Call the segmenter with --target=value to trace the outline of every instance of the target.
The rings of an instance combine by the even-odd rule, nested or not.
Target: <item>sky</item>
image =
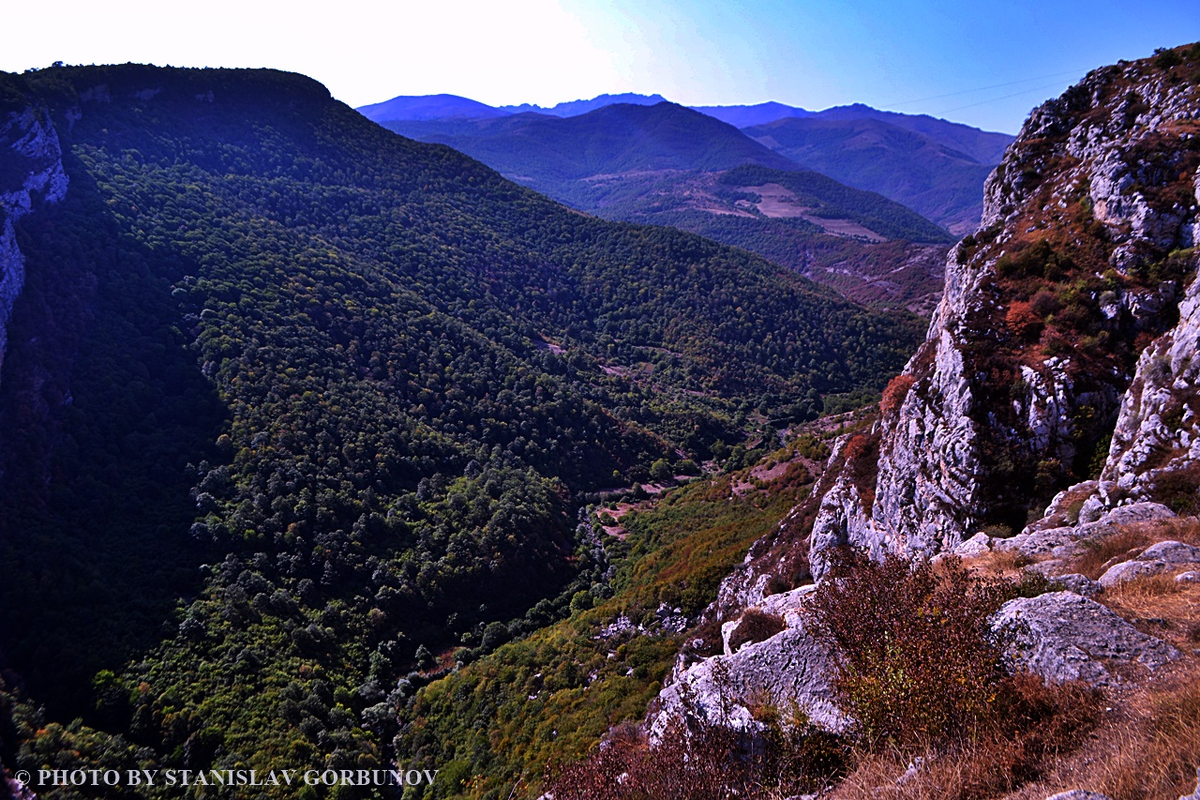
[[[857,102],[906,113],[925,113],[987,129],[1015,133],[1031,108],[1060,93],[1094,67],[1150,55],[1155,48],[1200,41],[1200,0],[1008,0],[1001,2],[922,0],[513,0],[474,1],[340,0],[336,2],[236,0],[60,0],[54,3],[7,3],[0,70],[18,72],[51,64],[148,63],[177,66],[270,67],[306,74],[324,83],[336,98],[356,107],[401,95],[456,94],[494,105],[533,103],[543,105],[619,92],[657,93],[685,105],[751,104],[771,100],[814,110]]]

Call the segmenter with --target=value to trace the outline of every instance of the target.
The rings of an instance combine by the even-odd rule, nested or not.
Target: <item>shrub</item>
[[[845,549],[834,555],[829,579],[820,585],[809,607],[814,632],[828,641],[838,658],[834,686],[839,705],[858,721],[858,733],[866,745],[889,743],[902,746],[977,734],[982,724],[994,715],[998,688],[1005,678],[1001,655],[1003,646],[986,621],[1012,593],[1007,582],[973,578],[957,559],[947,560],[940,576],[928,562],[913,563],[892,554],[877,564],[861,551]]]
[[[1043,776],[1061,754],[1079,745],[1099,718],[1099,695],[1084,683],[1047,684],[1029,673],[1007,674],[1001,656],[1004,642],[992,632],[987,620],[1007,598],[1049,588],[975,577],[954,558],[935,568],[927,562],[912,563],[891,554],[877,564],[860,551],[843,550],[834,560],[830,579],[820,586],[809,607],[814,630],[829,640],[839,660],[834,683],[835,701],[858,720],[859,764],[869,764],[862,751],[877,753],[871,758],[909,758],[917,752],[932,757],[931,766],[891,793],[872,789],[871,797],[935,797],[962,800],[1003,795]]]
[[[605,743],[584,760],[549,773],[547,777],[548,793],[558,800],[714,800],[744,796],[752,786],[747,761],[741,757],[735,735],[728,729],[714,725],[700,725],[697,730],[689,730],[680,722],[667,731],[660,746],[650,747],[640,733],[628,733]]]
[[[1200,510],[1200,465],[1194,464],[1184,468],[1170,471],[1157,477],[1155,481],[1155,492],[1159,500],[1180,515],[1196,515]]]
[[[888,415],[900,407],[915,382],[915,378],[907,374],[901,374],[893,378],[884,390],[880,404],[881,414]]]
[[[545,790],[557,800],[724,800],[784,796],[820,789],[844,773],[848,750],[845,740],[817,729],[805,719],[783,719],[777,708],[766,706],[756,710],[755,717],[765,727],[753,743],[735,730],[709,722],[702,712],[690,714],[687,722],[673,721],[656,745],[648,743],[642,731],[631,725],[619,726],[602,745],[578,763],[547,770]]]
[[[1041,289],[1036,292],[1029,302],[1029,306],[1033,313],[1042,318],[1048,317],[1056,312],[1062,307],[1055,294],[1045,289]]]
[[[1158,47],[1155,51],[1155,57],[1154,61],[1155,65],[1164,70],[1168,70],[1183,63],[1183,58],[1176,51]]]
[[[650,468],[650,475],[653,480],[660,483],[670,481],[673,477],[673,470],[668,462],[661,458],[654,461]]]
[[[1030,340],[1037,338],[1043,328],[1043,321],[1031,307],[1030,303],[1022,301],[1013,301],[1005,315],[1005,324],[1013,334],[1021,339]]]

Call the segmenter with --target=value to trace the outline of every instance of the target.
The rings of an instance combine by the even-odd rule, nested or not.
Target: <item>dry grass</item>
[[[1125,524],[1119,527],[1114,534],[1081,541],[1085,549],[1083,554],[1073,559],[1057,571],[1064,572],[1075,571],[1096,579],[1111,566],[1134,557],[1147,547],[1159,542],[1173,540],[1200,546],[1200,519],[1190,517]]]
[[[996,768],[1005,759],[1001,750],[993,745],[974,745],[951,756],[928,753],[921,757],[926,761],[908,779],[904,777],[909,765],[916,762],[897,753],[871,755],[862,759],[851,773],[828,796],[828,800],[972,800],[998,796],[1005,791],[1003,782],[996,786],[1002,768]]]
[[[1099,578],[1107,569],[1115,564],[1132,558],[1156,541],[1144,525],[1125,526],[1115,534],[1083,541],[1084,553],[1072,561],[1070,568],[1094,580]]]
[[[1072,720],[1048,718],[1042,728],[1011,736],[986,736],[965,744],[951,752],[925,751],[919,761],[898,751],[862,756],[850,773],[829,796],[830,800],[861,800],[894,798],[898,800],[984,800],[1003,797],[1054,769],[1060,753],[1077,747],[1094,714],[1095,706],[1065,713]],[[922,764],[907,775],[908,764]],[[1050,687],[1046,690],[1052,693],[1057,689]]]
[[[1099,767],[1100,789],[1117,800],[1139,800],[1143,798],[1177,798],[1192,791],[1196,785],[1196,769],[1200,762],[1200,681],[1192,680],[1174,690],[1150,698],[1150,713],[1146,719],[1138,720],[1116,731],[1112,758]]]
[[[1200,659],[1190,659],[1171,674],[1112,702],[1104,720],[1085,745],[1072,752],[1065,750],[1044,764],[1042,774],[1027,782],[1013,781],[1012,774],[1022,775],[1019,747],[1000,741],[981,742],[947,755],[925,754],[926,764],[909,779],[899,782],[912,758],[895,751],[861,757],[847,776],[826,798],[833,800],[1041,800],[1058,792],[1079,789],[1103,793],[1116,800],[1176,800],[1196,789],[1196,771],[1200,761]]]
[[[1172,539],[1196,546],[1200,546],[1200,518],[1192,517],[1181,517],[1177,518],[1159,521],[1151,524],[1156,526],[1157,540],[1161,541]]]
[[[1098,598],[1113,611],[1144,631],[1167,641],[1186,653],[1200,646],[1200,584],[1177,584],[1169,574],[1141,578],[1109,588]]]
[[[1035,562],[1030,557],[1014,550],[997,550],[993,549],[976,557],[964,560],[964,564],[973,571],[982,576],[1019,581],[1024,574],[1023,568]]]
[[[1061,761],[1052,775],[1015,793],[1005,796],[1002,800],[1040,800],[1059,791],[1076,788],[1103,793],[1117,800],[1175,800],[1196,790],[1196,770],[1200,763],[1200,659],[1191,658],[1171,672],[1115,701],[1106,721],[1088,745],[1072,756]]]
[[[1089,734],[1047,738],[1038,758],[1018,743],[997,736],[941,755],[926,752],[927,764],[908,780],[898,784],[912,758],[912,751],[860,755],[845,779],[828,797],[834,800],[862,800],[884,798],[927,800],[1041,800],[1062,790],[1081,789],[1104,793],[1116,800],[1175,800],[1196,790],[1196,771],[1200,764],[1200,584],[1176,584],[1172,575],[1145,577],[1108,589],[1098,599],[1142,630],[1176,645],[1184,657],[1137,684],[1126,683],[1110,692],[1095,729]],[[1107,540],[1098,541],[1084,557],[1093,574],[1109,561],[1158,541],[1173,539],[1196,544],[1200,527],[1194,519],[1131,524]],[[992,552],[972,560],[972,567],[983,574],[1010,575],[1021,570],[1010,554]]]

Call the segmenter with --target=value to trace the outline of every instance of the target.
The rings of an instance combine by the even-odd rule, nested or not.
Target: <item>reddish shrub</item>
[[[858,720],[860,742],[867,748],[894,745],[904,748],[961,748],[965,742],[991,742],[996,753],[1004,752],[1005,768],[992,777],[1011,788],[1032,778],[1055,753],[1075,745],[1096,718],[1097,696],[1083,684],[1049,686],[1029,674],[1008,675],[1002,657],[1004,642],[988,625],[988,619],[1006,599],[1025,593],[1023,587],[1011,581],[977,578],[952,557],[936,569],[925,561],[914,563],[891,554],[876,563],[861,551],[843,550],[835,558],[829,579],[821,585],[808,607],[814,632],[827,639],[839,659],[834,684],[838,704]]]
[[[1029,303],[1024,301],[1013,301],[1005,315],[1005,323],[1009,330],[1016,336],[1022,339],[1033,340],[1040,334],[1043,326],[1043,321],[1031,307]]]
[[[884,390],[880,404],[881,413],[886,416],[896,410],[901,406],[909,391],[915,382],[915,378],[907,374],[901,374],[893,378]]]
[[[997,687],[1005,677],[1001,656],[1001,643],[990,631],[986,620],[1010,594],[1002,583],[974,579],[957,560],[949,560],[940,578],[928,562],[915,563],[890,554],[878,564],[858,550],[843,550],[834,558],[830,577],[818,589],[809,607],[814,630],[831,644],[839,658],[835,686],[840,705],[858,720],[863,741],[907,745],[973,734],[992,713]]]
[[[844,460],[847,465],[859,460],[870,450],[871,446],[870,436],[866,434],[855,434],[847,443],[843,451]]]

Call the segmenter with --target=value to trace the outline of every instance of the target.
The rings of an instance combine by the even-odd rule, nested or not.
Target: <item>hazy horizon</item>
[[[751,105],[771,101],[812,110],[859,103],[886,110],[934,116],[989,130],[1015,134],[1031,108],[1057,95],[1094,68],[1200,39],[1200,16],[1188,0],[1153,0],[1141,4],[1031,0],[992,6],[916,0],[830,3],[767,0],[747,9],[710,0],[527,0],[504,4],[461,2],[430,6],[404,1],[381,7],[358,0],[345,0],[334,15],[326,6],[301,1],[284,12],[260,0],[214,0],[201,6],[118,0],[103,5],[67,0],[53,9],[28,3],[6,11],[10,31],[18,31],[0,55],[0,70],[19,72],[60,61],[70,64],[141,62],[173,66],[266,67],[302,73],[324,83],[337,98],[357,108],[401,95],[455,94],[494,106],[532,104],[546,107],[608,93],[659,94],[683,105]]]

